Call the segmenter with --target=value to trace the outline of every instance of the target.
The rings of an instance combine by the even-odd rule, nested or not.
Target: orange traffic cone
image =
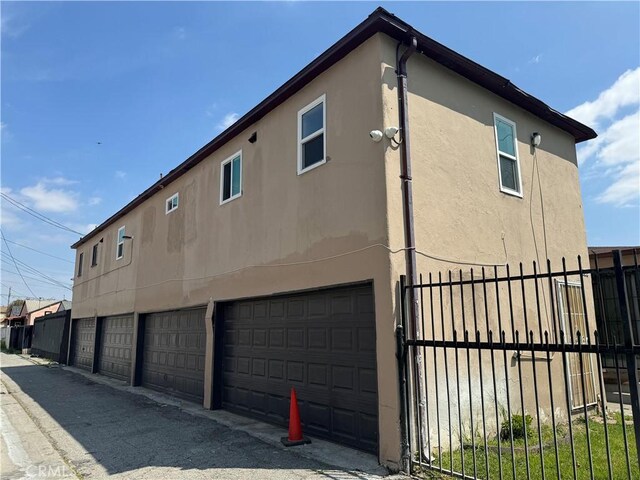
[[[298,407],[296,393],[294,387],[291,390],[290,410],[289,429],[289,433],[288,437],[282,437],[281,442],[286,446],[295,446],[312,442],[308,439],[303,437],[302,427]]]

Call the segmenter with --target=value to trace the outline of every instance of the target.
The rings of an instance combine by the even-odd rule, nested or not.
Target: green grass
[[[501,464],[503,479],[513,479],[513,470],[515,465],[516,478],[527,478],[525,439],[514,440],[515,455],[511,456],[510,441],[500,441],[501,463],[498,454],[498,439],[494,438],[487,443],[488,451],[488,476],[486,470],[484,445],[477,441],[475,452],[477,478],[499,478]],[[612,475],[613,479],[628,479],[628,472],[620,414],[613,414],[608,417],[608,430]],[[589,434],[594,475],[595,479],[609,479],[604,423],[591,417],[589,421]],[[591,479],[586,423],[582,418],[572,424],[577,479]],[[558,456],[561,478],[573,478],[572,456],[568,424],[557,427],[558,447]],[[541,430],[545,476],[549,479],[558,479],[552,427],[543,426]],[[529,474],[532,479],[542,478],[542,465],[540,451],[538,447],[538,432],[534,431],[532,436],[528,439]],[[625,420],[630,463],[631,478],[640,480],[640,468],[638,464],[632,418],[627,416]],[[461,449],[451,452],[445,452],[432,463],[437,470],[441,463],[443,470],[450,470],[452,465],[454,471],[462,472],[462,460]],[[470,476],[474,476],[473,461],[473,450],[469,439],[464,446],[464,473]],[[433,478],[433,472],[423,472],[425,478]]]

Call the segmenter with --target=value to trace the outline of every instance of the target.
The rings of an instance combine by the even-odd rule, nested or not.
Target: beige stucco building
[[[71,362],[137,384],[170,391],[211,408],[223,408],[282,424],[287,417],[289,388],[296,387],[306,432],[375,453],[382,464],[397,466],[400,456],[398,384],[394,334],[399,315],[398,280],[406,271],[399,146],[385,136],[375,143],[369,132],[399,126],[396,47],[415,35],[419,51],[408,60],[408,95],[416,248],[439,259],[418,257],[418,273],[445,270],[462,262],[496,264],[588,254],[574,144],[596,136],[591,129],[558,113],[495,74],[426,37],[381,8],[255,108],[74,245],[77,265],[73,291]],[[538,149],[530,145],[534,131],[543,137]],[[546,230],[546,250],[533,237]],[[540,183],[531,176],[536,162]]]

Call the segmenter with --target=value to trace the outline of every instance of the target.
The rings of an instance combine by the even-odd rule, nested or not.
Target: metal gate
[[[579,256],[574,269],[567,269],[565,259],[556,271],[548,260],[543,272],[534,261],[527,272],[521,263],[515,275],[509,267],[441,273],[420,278],[419,285],[407,286],[401,281],[403,320],[397,331],[402,420],[401,424],[403,468],[415,473],[432,470],[463,478],[579,478],[640,479],[640,396],[638,362],[640,346],[634,336],[629,301],[637,301],[640,292],[630,292],[625,277],[633,275],[640,286],[640,270],[636,254],[631,265],[623,265],[620,252],[616,250],[612,269],[584,269]],[[607,273],[616,277],[616,311],[625,321],[621,338],[607,331],[598,282]],[[618,397],[608,398],[601,370],[602,357],[614,359]],[[411,302],[417,302],[417,318],[411,318]],[[628,391],[628,402],[623,401],[623,391]],[[595,310],[600,309],[597,326]]]

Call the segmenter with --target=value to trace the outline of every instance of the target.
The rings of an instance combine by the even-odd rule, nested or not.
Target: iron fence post
[[[634,344],[633,327],[629,307],[629,302],[622,261],[622,255],[620,250],[615,250],[613,253],[614,264],[619,305],[621,317],[623,323],[625,340],[627,371],[628,375],[632,410],[635,435],[636,449],[639,465],[640,463],[640,391],[638,381],[638,364],[636,356],[633,350]]]
[[[408,434],[407,394],[406,373],[406,355],[405,348],[404,319],[406,314],[405,309],[405,296],[406,280],[404,275],[400,277],[399,287],[400,289],[400,317],[399,322],[396,328],[396,339],[399,388],[400,420],[401,460],[400,468],[402,472],[410,473],[410,448]]]

